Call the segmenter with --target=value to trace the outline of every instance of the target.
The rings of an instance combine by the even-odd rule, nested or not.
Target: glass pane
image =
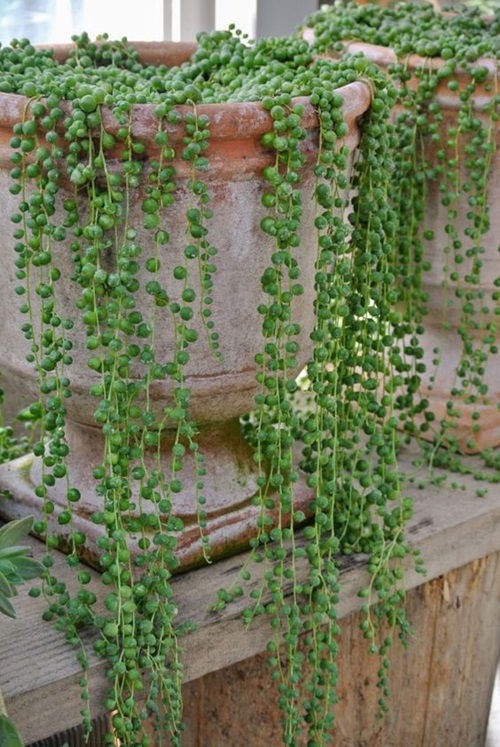
[[[106,31],[114,38],[125,36],[134,40],[161,40],[163,36],[163,0],[85,0],[0,0],[0,42],[7,45],[12,38],[28,37],[32,43],[69,42],[71,35],[85,30],[93,37]]]

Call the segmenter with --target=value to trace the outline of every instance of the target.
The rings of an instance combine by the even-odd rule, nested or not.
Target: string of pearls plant
[[[146,747],[168,734],[173,745],[182,744],[182,721],[180,629],[170,579],[177,565],[175,544],[183,523],[172,513],[172,496],[184,489],[179,475],[187,452],[195,454],[201,492],[205,467],[197,441],[198,425],[190,416],[190,391],[184,380],[191,350],[200,342],[189,322],[199,313],[214,356],[224,356],[224,342],[210,313],[211,297],[217,292],[216,252],[204,238],[212,215],[205,173],[209,168],[210,119],[197,113],[197,104],[259,100],[272,117],[273,127],[261,140],[276,158],[264,171],[262,232],[275,240],[261,284],[267,300],[257,308],[262,318],[262,345],[257,354],[259,395],[241,425],[259,466],[257,502],[261,509],[252,544],[252,564],[243,571],[241,585],[219,592],[216,610],[243,594],[255,563],[262,566],[263,586],[251,592],[244,621],[266,614],[270,622],[269,656],[283,714],[283,742],[295,746],[306,733],[309,745],[324,745],[334,724],[340,557],[359,552],[368,554],[369,584],[358,592],[364,600],[362,630],[372,651],[380,656],[380,709],[387,709],[389,650],[393,636],[380,632],[385,623],[405,644],[409,628],[404,609],[402,560],[409,554],[423,573],[423,561],[406,543],[404,528],[413,511],[397,467],[398,425],[402,412],[414,413],[413,396],[400,397],[419,351],[402,354],[400,339],[415,332],[422,304],[418,284],[402,295],[409,277],[407,258],[419,248],[417,228],[405,244],[400,235],[403,200],[393,199],[409,166],[399,149],[405,129],[389,121],[398,93],[385,74],[363,57],[346,55],[338,61],[320,58],[301,38],[266,39],[250,44],[235,29],[199,35],[199,47],[190,61],[172,69],[142,64],[127,41],[91,43],[86,33],[74,38],[75,49],[65,63],[21,40],[0,50],[0,91],[29,97],[24,119],[13,127],[11,193],[19,197],[19,210],[13,215],[15,264],[25,335],[41,393],[30,414],[40,419],[41,434],[32,451],[43,459],[43,477],[36,489],[48,518],[54,510],[49,489],[59,480],[66,484],[67,505],[57,521],[70,527],[81,495],[68,473],[65,401],[72,396],[71,370],[74,320],[59,313],[62,282],[53,247],[69,238],[80,299],[75,310],[87,331],[88,366],[100,376],[92,391],[96,400],[95,419],[106,436],[102,463],[91,467],[103,509],[92,517],[104,532],[99,540],[105,612],[96,612],[96,594],[88,589],[92,577],[79,558],[87,540],[80,531],[71,531],[68,562],[74,569],[80,587],[73,593],[54,575],[52,550],[59,544],[44,518],[34,528],[47,539],[42,592],[49,604],[44,619],[55,622],[77,649],[82,668],[82,718],[90,729],[87,654],[79,635],[83,626],[96,629],[95,652],[106,661],[110,686],[105,706],[112,715],[107,743]],[[296,379],[299,327],[291,311],[293,298],[302,294],[301,276],[306,259],[298,235],[304,210],[301,200],[303,109],[290,103],[294,96],[308,96],[319,117],[320,141],[315,169],[314,347],[302,381]],[[175,150],[169,142],[168,124],[185,127],[181,156],[191,169],[192,206],[186,212],[185,263],[170,269],[181,290],[182,304],[171,301],[158,272],[168,259],[169,237],[163,214],[176,200]],[[351,172],[346,148],[338,145],[347,130],[336,88],[359,79],[369,82],[374,96]],[[160,156],[144,171],[144,144],[133,136],[130,122],[133,103],[154,103]],[[156,308],[169,308],[176,333],[171,360],[156,359]],[[175,401],[157,418],[147,405],[155,381],[168,377],[174,382]],[[305,472],[313,496],[310,519],[300,538],[293,530],[308,518],[293,506],[299,472]],[[159,442],[174,422],[175,443],[168,471],[159,462]],[[142,231],[129,224],[128,207],[144,188]],[[331,40],[332,27],[327,12],[316,18],[317,45]],[[109,106],[121,124],[116,137],[105,131],[101,110]],[[121,169],[108,169],[109,152],[121,145]],[[127,538],[143,531],[138,554],[132,555]],[[132,494],[139,483],[140,517],[132,516]],[[148,313],[136,304],[144,290],[152,302]],[[70,182],[75,197],[60,199],[61,184]],[[103,258],[112,246],[117,265],[110,271]],[[42,299],[40,319],[33,318],[33,294]],[[203,537],[206,515],[200,498],[197,517]],[[142,287],[137,277],[144,266],[152,278]],[[404,297],[415,316],[407,317],[398,305]],[[422,223],[422,203],[417,200],[415,211],[415,226]],[[474,192],[482,216],[486,213],[479,186]],[[297,567],[307,564],[307,580],[299,583]],[[178,104],[189,104],[190,110],[181,123]],[[204,537],[205,559],[210,559],[209,539]],[[204,288],[202,304],[193,288]]]
[[[469,469],[458,456],[461,450],[483,451],[484,464],[493,470],[478,470],[477,476],[495,483],[499,478],[498,454],[480,445],[481,407],[488,404],[493,413],[497,390],[489,391],[495,381],[493,356],[498,353],[499,276],[490,279],[498,244],[490,219],[498,129],[499,108],[498,73],[500,18],[497,11],[485,20],[478,10],[459,6],[441,14],[427,3],[401,2],[387,7],[340,2],[308,18],[305,23],[313,29],[315,53],[340,55],[354,41],[387,47],[395,57],[365,48],[366,55],[379,60],[397,89],[397,107],[393,116],[397,146],[394,150],[394,183],[398,185],[391,196],[396,215],[401,219],[396,227],[393,266],[399,289],[399,305],[403,310],[399,335],[407,365],[403,385],[406,393],[397,398],[401,424],[411,436],[426,436],[431,444],[421,443],[431,465],[447,466],[460,471]],[[425,348],[429,309],[435,302],[426,283],[431,268],[438,275],[438,263],[442,262],[443,298],[440,323],[443,329],[454,329],[461,343],[444,411],[437,417],[429,401],[441,368],[451,354],[446,345],[453,337],[443,338],[445,347]],[[472,423],[464,444],[456,434],[465,407],[470,409]],[[442,210],[442,231],[435,233],[436,210]],[[429,204],[434,199],[440,208]]]

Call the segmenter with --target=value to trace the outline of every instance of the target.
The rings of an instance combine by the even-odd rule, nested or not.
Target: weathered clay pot
[[[372,4],[377,5],[382,7],[386,7],[392,4],[394,0],[353,0],[359,5],[368,5]],[[440,0],[429,0],[434,7],[436,10],[440,10],[441,5],[449,5],[451,4]],[[422,0],[423,3],[427,3],[428,0]]]
[[[186,384],[191,390],[191,414],[200,425],[199,445],[206,462],[203,493],[206,498],[207,530],[213,556],[240,548],[255,532],[259,508],[251,503],[257,489],[252,452],[241,435],[238,417],[252,409],[257,391],[255,354],[262,348],[261,319],[256,306],[265,300],[260,281],[272,250],[272,241],[259,227],[265,212],[260,199],[265,183],[260,173],[275,157],[260,144],[261,135],[273,128],[271,118],[259,103],[199,105],[197,111],[210,117],[211,131],[207,180],[214,216],[208,223],[208,238],[218,250],[212,308],[216,331],[220,334],[222,363],[211,354],[200,320],[191,323],[199,332],[199,340],[190,347],[190,361],[186,370]],[[94,557],[98,527],[88,519],[100,507],[91,468],[102,461],[103,437],[92,416],[97,402],[88,392],[96,376],[88,367],[84,328],[79,323],[75,305],[81,290],[69,279],[72,273],[67,243],[58,244],[56,263],[68,279],[62,294],[60,315],[75,318],[73,363],[68,370],[73,396],[67,401],[71,483],[81,490],[82,500],[76,505],[76,526],[88,536],[87,557]],[[27,345],[19,329],[22,322],[15,290],[10,215],[16,211],[18,199],[9,195],[9,142],[13,124],[21,119],[26,102],[23,96],[0,94],[0,264],[0,291],[3,303],[0,325],[2,367],[21,389],[35,399],[37,389],[31,365],[26,362]],[[302,181],[304,216],[301,230],[302,282],[306,293],[295,301],[294,317],[300,324],[300,366],[304,364],[311,350],[310,332],[313,326],[314,247],[314,179],[312,171],[317,151],[318,125],[315,111],[306,98],[299,101],[305,105],[303,124],[309,134],[302,144],[307,160]],[[174,206],[167,211],[166,224],[171,237],[159,280],[174,300],[181,290],[171,278],[171,268],[183,262],[186,231],[185,213],[191,200],[186,184],[191,172],[180,156],[175,163],[178,184]],[[0,468],[0,490],[10,490],[13,499],[0,501],[0,512],[6,518],[39,512],[40,502],[32,491],[40,476],[39,460],[30,456]],[[198,561],[201,553],[200,533],[197,526],[194,465],[187,460],[181,478],[187,489],[173,497],[173,513],[184,520],[185,529],[179,537],[178,556],[184,565]],[[338,90],[344,101],[343,113],[350,130],[345,139],[351,149],[358,143],[357,118],[369,108],[370,95],[367,85],[355,82]],[[133,136],[147,145],[147,158],[154,158],[158,149],[152,141],[158,125],[152,105],[135,105],[132,117]],[[170,361],[173,347],[172,325],[169,311],[156,310],[156,360]],[[148,61],[177,64],[193,50],[182,45],[159,43],[145,46]],[[152,389],[152,409],[159,411],[173,398],[171,381],[156,381]],[[141,197],[131,207],[129,223],[137,228],[141,245],[146,247],[150,237],[142,232]],[[67,499],[60,479],[49,495],[57,504],[52,527],[60,534],[65,530],[54,519]],[[143,291],[138,292],[137,308],[147,317],[151,311],[151,298]],[[311,492],[302,483],[297,490],[297,508],[307,509]],[[172,146],[182,148],[183,127],[170,127],[169,135]],[[102,112],[106,130],[112,133],[119,127],[110,111]],[[163,464],[168,465],[172,438],[167,434],[162,444]],[[140,271],[138,278],[143,288],[147,272]],[[68,53],[68,47],[56,49],[59,58]],[[112,268],[115,261],[112,249],[107,260]],[[35,308],[38,296],[32,295]]]
[[[454,269],[452,255],[445,254],[445,247],[450,243],[444,227],[448,222],[447,208],[442,205],[438,180],[428,182],[427,188],[425,228],[434,231],[434,239],[425,242],[426,259],[431,263],[431,269],[423,273],[423,288],[428,296],[428,314],[425,319],[425,332],[421,339],[425,354],[426,373],[422,374],[422,394],[430,401],[430,409],[436,416],[436,423],[440,423],[447,415],[447,403],[451,402],[456,415],[448,419],[457,426],[449,432],[457,439],[462,451],[472,452],[500,445],[500,379],[497,359],[490,355],[482,378],[488,389],[487,397],[473,404],[466,403],[457,395],[452,394],[454,387],[460,384],[455,374],[462,355],[463,346],[458,330],[461,320],[462,299],[456,298],[455,291],[460,288],[468,289],[467,282],[450,282],[449,275]],[[485,303],[476,300],[478,329],[471,331],[474,349],[480,349],[485,325],[495,322],[494,305],[491,299],[495,281],[500,275],[500,255],[498,251],[500,231],[500,158],[497,149],[491,160],[488,184],[488,202],[490,210],[490,228],[480,241],[486,252],[482,257],[481,288],[484,292]],[[440,132],[444,143],[449,128],[455,126],[460,103],[459,94],[471,80],[468,74],[461,72],[456,74],[460,89],[452,93],[448,88],[446,79],[440,82],[436,92],[436,98],[444,115]],[[395,52],[390,48],[362,42],[345,42],[345,50],[351,53],[362,53],[373,62],[385,69],[398,60]],[[495,80],[497,64],[493,59],[481,59],[475,64],[487,67],[490,72],[485,82],[477,85],[471,102],[476,117],[484,118],[483,108],[496,93],[485,88],[486,83]],[[441,58],[426,58],[412,55],[405,59],[409,70],[414,71],[421,67],[438,69],[446,63]],[[468,195],[463,193],[456,204],[458,215],[455,224],[461,238],[467,225]],[[431,163],[436,162],[435,155],[437,147],[429,141],[423,144],[423,156]],[[462,278],[471,272],[472,259],[467,258],[458,269]],[[459,160],[462,165],[466,158],[462,139],[459,143]],[[314,38],[313,28],[304,30],[304,38],[311,43]],[[415,74],[408,83],[409,87],[417,88],[419,79]],[[500,129],[497,123],[493,138],[497,145],[500,141]],[[473,433],[472,428],[476,421],[480,426],[480,433]],[[426,432],[425,437],[434,438],[435,428]],[[466,170],[461,168],[461,183],[466,181]],[[474,412],[480,412],[479,422],[471,419]],[[475,440],[476,447],[467,446],[471,438]],[[394,115],[402,109],[396,105]],[[483,306],[488,308],[488,312],[480,311]],[[434,349],[440,349],[437,359]],[[437,368],[433,361],[438,359]]]

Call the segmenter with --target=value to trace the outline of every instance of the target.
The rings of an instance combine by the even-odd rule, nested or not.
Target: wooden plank
[[[388,682],[393,697],[389,700],[389,711],[384,719],[377,718],[379,691],[376,686],[380,659],[370,653],[360,630],[361,614],[356,612],[344,619],[337,660],[339,670],[338,703],[335,708],[336,721],[331,743],[337,747],[483,747],[497,658],[500,652],[500,553],[494,553],[447,573],[410,591],[407,596],[406,604],[413,631],[413,639],[406,651],[397,639],[393,643]],[[281,744],[281,716],[276,685],[269,675],[268,655],[263,653],[184,685],[186,745],[215,745],[225,747],[243,744],[247,747]],[[392,635],[386,625],[382,635]],[[301,747],[306,744],[306,738],[297,741]]]
[[[17,621],[2,620],[0,636],[0,683],[9,710],[27,742],[46,737],[58,729],[68,728],[78,723],[81,704],[78,685],[79,669],[73,649],[51,625],[39,620],[45,604],[22,593],[16,601]],[[457,491],[448,486],[439,488],[428,486],[422,491],[411,485],[404,492],[416,498],[415,515],[410,524],[408,536],[412,544],[422,551],[428,571],[426,579],[410,570],[405,577],[405,587],[409,589],[500,549],[500,507],[499,486],[492,486],[488,495],[480,499],[474,494],[479,484],[471,478],[459,476],[456,480],[467,485],[467,491]],[[258,618],[247,631],[242,624],[240,614],[247,601],[238,599],[221,613],[213,614],[209,610],[218,589],[239,581],[239,572],[248,557],[246,553],[176,577],[173,582],[179,609],[179,621],[191,620],[199,627],[183,640],[186,682],[262,652],[269,638],[269,627],[265,618]],[[366,581],[365,559],[361,556],[353,556],[345,561],[341,577],[340,618],[358,610],[361,604],[356,592]],[[107,685],[102,662],[92,657],[90,671],[94,716],[102,712],[102,701]],[[63,555],[58,555],[56,576],[72,585],[72,571],[67,568]],[[414,472],[409,454],[400,460],[400,467],[407,472]],[[104,592],[95,573],[92,586],[101,597]],[[36,555],[41,553],[41,544],[33,540]],[[252,584],[259,584],[258,575]]]

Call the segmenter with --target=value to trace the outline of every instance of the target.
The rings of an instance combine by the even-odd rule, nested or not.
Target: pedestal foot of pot
[[[169,495],[172,505],[172,513],[183,521],[184,528],[178,532],[176,554],[183,569],[204,562],[203,536],[209,540],[205,548],[211,560],[237,552],[245,547],[257,532],[257,522],[262,509],[254,502],[257,491],[255,465],[251,449],[242,436],[238,421],[234,421],[208,426],[201,430],[197,438],[206,469],[201,492],[206,500],[201,507],[197,503],[195,484],[198,479],[192,459],[185,459],[185,466],[179,477],[186,487],[180,493]],[[98,553],[97,539],[105,532],[103,526],[95,522],[91,516],[103,510],[103,500],[96,492],[96,482],[92,476],[93,467],[100,465],[103,441],[100,430],[92,427],[72,424],[68,428],[68,439],[70,446],[69,472],[71,485],[80,489],[81,500],[72,505],[74,530],[84,533],[86,541],[80,552],[82,559],[98,568]],[[35,486],[41,482],[41,458],[28,455],[0,466],[0,511],[0,516],[5,519],[18,518],[32,514],[37,519],[43,517],[43,500],[35,495]],[[66,546],[69,533],[68,525],[59,525],[58,516],[67,506],[65,480],[59,480],[54,487],[48,488],[48,497],[54,504],[54,512],[46,516],[49,532],[60,537],[61,550]],[[313,491],[305,485],[305,478],[297,483],[295,494],[295,510],[309,514]],[[173,439],[167,436],[161,447],[161,463],[166,471],[170,462],[170,451]],[[138,489],[132,480],[132,503],[130,514],[137,517],[140,512],[136,494]],[[143,534],[130,532],[131,551],[138,551],[137,542]],[[201,530],[197,520],[199,507],[206,512],[206,526]],[[277,522],[277,511],[266,510],[267,515]],[[145,506],[150,501],[143,501],[143,510],[154,513]],[[153,527],[150,531],[152,537],[156,531]]]

